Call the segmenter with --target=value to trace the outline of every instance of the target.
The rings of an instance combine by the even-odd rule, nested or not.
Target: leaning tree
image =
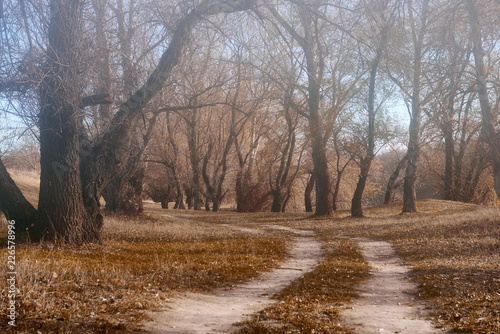
[[[170,79],[173,70],[181,58],[195,26],[207,16],[246,10],[255,5],[255,1],[247,0],[218,1],[207,0],[190,9],[177,23],[168,46],[161,56],[156,67],[142,86],[120,105],[107,130],[91,143],[84,130],[83,107],[107,101],[94,98],[82,98],[82,75],[79,67],[83,58],[82,41],[84,27],[83,12],[84,0],[51,0],[50,5],[50,17],[47,34],[48,40],[46,55],[41,66],[42,78],[39,84],[39,111],[38,120],[40,133],[41,169],[39,203],[36,210],[28,204],[2,164],[0,170],[0,207],[7,217],[18,221],[17,229],[29,229],[33,237],[71,243],[100,242],[103,218],[100,211],[99,199],[104,188],[130,159],[129,145],[133,139],[135,121],[142,116],[142,111]],[[149,123],[156,121],[154,116]]]

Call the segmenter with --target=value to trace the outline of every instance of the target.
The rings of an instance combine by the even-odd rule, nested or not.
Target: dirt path
[[[346,320],[356,327],[356,333],[410,333],[427,334],[444,332],[433,327],[431,322],[425,319],[426,307],[414,298],[417,287],[409,281],[408,276],[409,270],[395,253],[390,243],[364,238],[356,238],[365,258],[373,268],[371,272],[373,276],[361,288],[361,297],[353,303],[352,309],[347,309],[343,314]]]
[[[284,288],[292,281],[312,270],[320,263],[323,257],[320,243],[313,236],[314,232],[297,230],[282,226],[269,225],[265,227],[289,231],[296,234],[290,254],[290,258],[279,267],[270,272],[265,273],[255,280],[237,286],[232,289],[220,289],[210,294],[200,294],[188,293],[181,296],[170,305],[171,309],[157,313],[149,313],[156,321],[145,324],[144,330],[154,333],[229,333],[236,330],[239,323],[243,321],[250,315],[275,302],[270,297]],[[253,232],[251,229],[243,228],[249,232]]]

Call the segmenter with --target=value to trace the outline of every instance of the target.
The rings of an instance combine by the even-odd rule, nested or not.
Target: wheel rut
[[[342,313],[350,325],[355,327],[355,332],[360,334],[371,333],[400,333],[431,334],[444,332],[434,327],[427,317],[428,309],[424,303],[416,299],[417,288],[409,279],[409,269],[397,255],[391,245],[387,242],[365,238],[352,238],[357,241],[364,257],[371,267],[371,278],[360,287],[360,297]]]
[[[230,289],[218,289],[209,294],[193,293],[185,293],[176,298],[167,310],[160,312],[149,313],[155,320],[145,324],[143,329],[148,332],[160,334],[189,333],[230,333],[236,331],[241,323],[254,313],[276,302],[271,297],[286,287],[294,280],[311,271],[320,263],[323,258],[321,243],[314,238],[314,232],[298,230],[279,225],[265,225],[266,228],[285,230],[294,234],[293,240],[288,259],[279,266],[251,281],[236,286]],[[244,228],[248,232],[252,232],[248,228]],[[230,226],[239,229],[243,229],[236,226]]]

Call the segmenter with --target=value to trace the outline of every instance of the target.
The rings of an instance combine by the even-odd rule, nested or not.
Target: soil
[[[427,334],[444,332],[434,327],[427,318],[428,308],[423,301],[416,299],[417,288],[409,279],[409,269],[397,255],[389,243],[372,239],[362,238],[355,238],[359,245],[365,259],[372,267],[370,280],[363,283],[360,289],[361,297],[344,311],[343,316],[355,329],[355,333],[404,333]]]
[[[284,230],[294,234],[293,243],[288,260],[278,267],[249,282],[230,288],[217,290],[209,294],[185,293],[175,298],[169,309],[158,312],[151,312],[150,316],[155,320],[144,325],[143,329],[152,333],[164,334],[185,333],[228,333],[235,332],[247,317],[275,302],[271,296],[285,288],[289,283],[315,268],[323,258],[322,246],[314,237],[314,232],[293,229],[283,226],[269,225],[264,227]],[[412,333],[427,334],[444,332],[433,327],[432,323],[425,319],[428,309],[423,302],[416,299],[416,287],[408,279],[409,269],[395,253],[391,245],[386,242],[364,238],[354,238],[359,244],[365,258],[372,268],[370,279],[362,284],[360,298],[344,310],[343,315],[348,325],[354,329],[356,333]],[[262,231],[232,226],[231,227],[253,233],[262,233]]]

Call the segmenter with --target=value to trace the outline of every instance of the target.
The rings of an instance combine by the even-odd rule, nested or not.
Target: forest
[[[70,0],[28,1],[0,0],[0,209],[8,220],[15,219],[19,230],[28,230],[31,240],[40,239],[79,244],[102,242],[101,233],[106,212],[140,215],[146,198],[167,209],[174,202],[174,209],[213,210],[230,209],[240,212],[311,212],[315,217],[330,215],[338,209],[350,209],[352,217],[364,217],[364,208],[401,200],[403,213],[418,212],[417,199],[431,198],[495,206],[500,192],[500,3],[496,0],[330,0],[324,1],[198,0]],[[32,169],[40,173],[39,204],[34,208],[6,170]]]

